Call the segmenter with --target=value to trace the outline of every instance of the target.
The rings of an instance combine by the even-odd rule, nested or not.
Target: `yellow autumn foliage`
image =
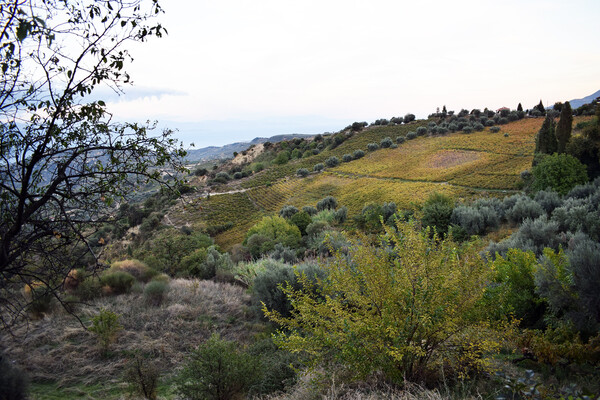
[[[284,349],[306,355],[313,366],[343,365],[360,377],[380,371],[392,379],[420,379],[444,369],[444,374],[464,377],[471,373],[489,369],[489,356],[499,350],[501,341],[515,327],[513,322],[490,321],[487,309],[489,302],[482,301],[492,272],[473,248],[461,249],[449,240],[442,241],[408,223],[398,225],[397,230],[388,227],[377,244],[365,244],[365,238],[353,244],[348,255],[338,254],[333,262],[322,266],[328,272],[328,277],[315,283],[304,276],[298,276],[303,288],[296,290],[289,285],[282,288],[294,307],[291,317],[287,318],[274,311],[263,308],[265,315],[283,328],[275,337],[277,342]]]

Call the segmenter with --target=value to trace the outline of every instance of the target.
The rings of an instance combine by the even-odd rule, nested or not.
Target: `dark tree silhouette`
[[[563,104],[561,109],[560,118],[556,127],[557,149],[557,153],[565,153],[566,147],[568,143],[571,138],[573,118],[572,109],[568,101]]]
[[[38,296],[61,298],[59,289],[71,268],[85,266],[86,260],[98,260],[89,241],[99,224],[109,219],[116,205],[137,185],[153,180],[160,181],[167,172],[181,171],[180,157],[185,153],[168,131],[153,133],[154,124],[114,123],[103,101],[91,101],[88,96],[101,85],[119,92],[131,80],[124,68],[131,59],[124,46],[131,42],[142,42],[153,36],[161,36],[165,30],[153,19],[162,11],[157,1],[119,0],[72,2],[57,0],[9,0],[0,6],[0,68],[2,75],[0,102],[0,316],[3,328],[11,325]],[[20,296],[24,284],[36,288],[31,299]]]

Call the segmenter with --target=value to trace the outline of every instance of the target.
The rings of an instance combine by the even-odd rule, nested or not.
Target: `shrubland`
[[[600,357],[597,284],[600,261],[599,181],[586,182],[590,166],[572,154],[539,155],[534,168],[535,132],[541,129],[543,119],[508,111],[503,116],[487,110],[462,111],[406,124],[406,117],[379,120],[370,126],[358,123],[339,133],[273,144],[249,165],[219,167],[205,173],[224,194],[189,191],[180,201],[159,191],[141,203],[120,205],[114,226],[107,225],[96,233],[107,268],[97,275],[83,267],[71,273],[63,287],[70,297],[66,308],[80,317],[74,320],[32,282],[23,292],[36,301],[31,309],[33,336],[25,335],[26,324],[17,326],[16,339],[1,337],[4,354],[29,373],[36,397],[53,385],[72,388],[85,384],[99,389],[95,397],[118,397],[118,390],[149,398],[352,398],[356,398],[467,397],[483,391],[489,396],[523,398],[530,392],[518,382],[529,382],[547,398],[586,393],[582,380],[594,381],[594,366]],[[594,128],[596,119],[576,117],[571,141]],[[562,175],[540,173],[575,165],[572,171]],[[544,169],[545,162],[559,165]]]

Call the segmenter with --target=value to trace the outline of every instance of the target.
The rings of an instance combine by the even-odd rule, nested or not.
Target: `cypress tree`
[[[523,107],[522,107],[521,103],[519,103],[517,109],[518,112],[523,111]]]
[[[554,118],[549,114],[545,119],[543,124],[541,128],[536,137],[536,144],[535,153],[548,154],[554,154],[557,150],[557,141],[555,133],[555,125]]]
[[[538,105],[534,107],[536,109],[542,113],[542,115],[546,115],[546,111],[544,106],[542,102],[542,100],[541,99]]]
[[[568,101],[563,104],[560,115],[560,118],[556,127],[557,151],[559,153],[565,153],[566,146],[569,141],[571,137],[573,120],[572,109]]]

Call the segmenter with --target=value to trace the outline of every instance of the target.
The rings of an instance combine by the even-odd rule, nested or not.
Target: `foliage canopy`
[[[483,354],[498,349],[497,333],[486,319],[486,311],[482,301],[486,284],[491,277],[491,271],[474,250],[459,251],[453,242],[430,237],[429,232],[416,230],[413,224],[398,224],[397,229],[387,227],[380,239],[382,246],[369,245],[354,243],[347,257],[338,251],[333,262],[323,266],[328,276],[315,283],[302,273],[298,278],[302,286],[299,290],[288,284],[283,289],[294,307],[289,318],[264,306],[265,315],[285,329],[277,334],[277,343],[286,350],[305,354],[314,365],[331,363],[344,365],[361,377],[381,370],[390,378],[417,379],[431,369],[452,365],[454,372],[463,375],[487,366]]]
[[[3,325],[9,325],[28,305],[13,295],[12,288],[16,283],[40,281],[54,294],[71,268],[84,265],[84,257],[98,258],[88,241],[97,226],[110,217],[110,209],[136,186],[152,180],[162,181],[161,172],[182,170],[180,159],[185,153],[167,130],[155,135],[151,132],[155,124],[115,123],[102,100],[93,101],[87,97],[100,87],[110,88],[118,93],[131,80],[124,67],[132,59],[124,46],[131,42],[142,42],[153,36],[160,37],[166,30],[152,19],[163,11],[157,1],[123,0],[72,2],[53,0],[13,0],[0,6],[0,68],[2,76],[0,102],[0,298]]]

